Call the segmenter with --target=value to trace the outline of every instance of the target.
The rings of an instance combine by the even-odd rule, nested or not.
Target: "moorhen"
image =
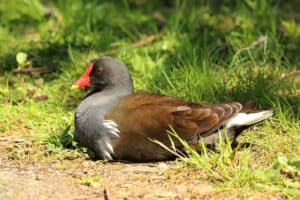
[[[153,139],[159,141],[167,146],[171,145],[168,135],[168,131],[172,127],[180,137],[193,146],[199,144],[200,137],[202,137],[206,145],[214,146],[218,139],[220,133],[223,134],[227,133],[230,140],[234,143],[236,137],[245,129],[271,116],[273,111],[271,109],[261,110],[256,110],[253,103],[242,104],[237,102],[224,103],[209,105],[189,102],[163,95],[147,93],[134,93],[132,80],[127,68],[122,62],[110,57],[104,57],[91,61],[83,75],[72,85],[72,89],[77,88],[90,87],[91,91],[82,101],[77,108],[75,116],[75,127],[78,138],[80,144],[94,150],[98,158],[109,160],[146,161],[156,161],[173,159],[174,155],[157,144],[153,142]],[[173,141],[178,149],[182,148],[180,141]]]

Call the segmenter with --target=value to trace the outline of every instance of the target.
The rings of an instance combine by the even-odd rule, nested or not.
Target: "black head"
[[[103,58],[96,59],[91,61],[83,75],[78,79],[72,87],[73,88],[80,88],[89,87],[93,89],[94,90],[102,90],[107,87],[111,87],[117,84],[128,80],[128,77],[131,80],[129,73],[126,66],[121,62],[117,60],[110,57],[101,57]]]
[[[103,63],[103,59],[96,59],[98,60],[93,60],[89,63],[93,66],[89,76],[90,81],[88,86],[94,89],[100,90],[109,84],[109,79],[108,72],[110,67],[104,61]]]

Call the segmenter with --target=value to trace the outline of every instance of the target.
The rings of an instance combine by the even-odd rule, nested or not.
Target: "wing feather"
[[[107,119],[113,119],[119,125],[119,129],[128,132],[127,135],[133,134],[143,135],[150,138],[157,139],[163,142],[168,142],[167,130],[172,126],[179,136],[188,141],[194,141],[197,136],[202,134],[206,135],[222,126],[225,121],[237,113],[242,109],[242,105],[236,102],[220,104],[208,105],[186,102],[182,100],[162,95],[152,94],[136,94],[123,98],[106,116]]]

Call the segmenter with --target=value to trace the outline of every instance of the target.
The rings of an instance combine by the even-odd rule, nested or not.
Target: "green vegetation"
[[[83,95],[84,91],[70,91],[71,84],[81,75],[90,59],[105,55],[111,55],[121,60],[129,66],[137,91],[146,91],[166,94],[188,100],[213,103],[223,101],[239,101],[256,100],[259,107],[272,106],[276,109],[274,117],[255,130],[245,132],[239,141],[253,144],[249,148],[234,150],[221,143],[221,155],[209,152],[198,155],[190,149],[191,159],[181,158],[187,165],[186,171],[196,167],[204,176],[198,177],[216,184],[220,190],[228,190],[242,197],[250,196],[258,191],[278,193],[287,198],[299,198],[300,178],[300,109],[300,25],[299,2],[294,0],[288,2],[276,0],[213,1],[154,1],[134,0],[112,1],[76,1],[11,0],[0,2],[0,103],[0,131],[2,136],[21,135],[34,141],[30,149],[32,158],[41,159],[41,154],[48,159],[67,159],[86,156],[86,149],[79,148],[73,137],[73,115],[76,107]],[[29,153],[10,151],[10,159],[21,159]],[[91,178],[82,181],[88,183],[92,183],[99,180]],[[35,74],[35,70],[44,72]]]
[[[101,178],[98,176],[94,176],[96,177],[86,177],[82,178],[82,183],[89,186],[92,185],[100,184],[99,183],[99,182]]]

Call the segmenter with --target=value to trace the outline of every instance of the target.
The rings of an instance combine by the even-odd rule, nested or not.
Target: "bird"
[[[213,104],[204,104],[195,102],[191,102],[161,94],[147,93],[135,93],[131,76],[127,67],[123,62],[111,57],[102,57],[90,61],[85,71],[81,77],[72,84],[71,89],[89,88],[89,92],[79,104],[76,110],[74,119],[75,129],[79,144],[93,150],[98,158],[109,161],[114,160],[119,160],[137,162],[146,162],[170,160],[176,158],[174,154],[153,141],[155,140],[168,147],[175,145],[179,150],[183,148],[181,141],[170,141],[170,130],[175,131],[178,136],[192,146],[199,146],[199,142],[202,138],[207,147],[215,147],[220,135],[227,135],[233,144],[242,131],[272,116],[273,108],[261,109],[256,109],[253,100],[245,103],[233,102]]]

